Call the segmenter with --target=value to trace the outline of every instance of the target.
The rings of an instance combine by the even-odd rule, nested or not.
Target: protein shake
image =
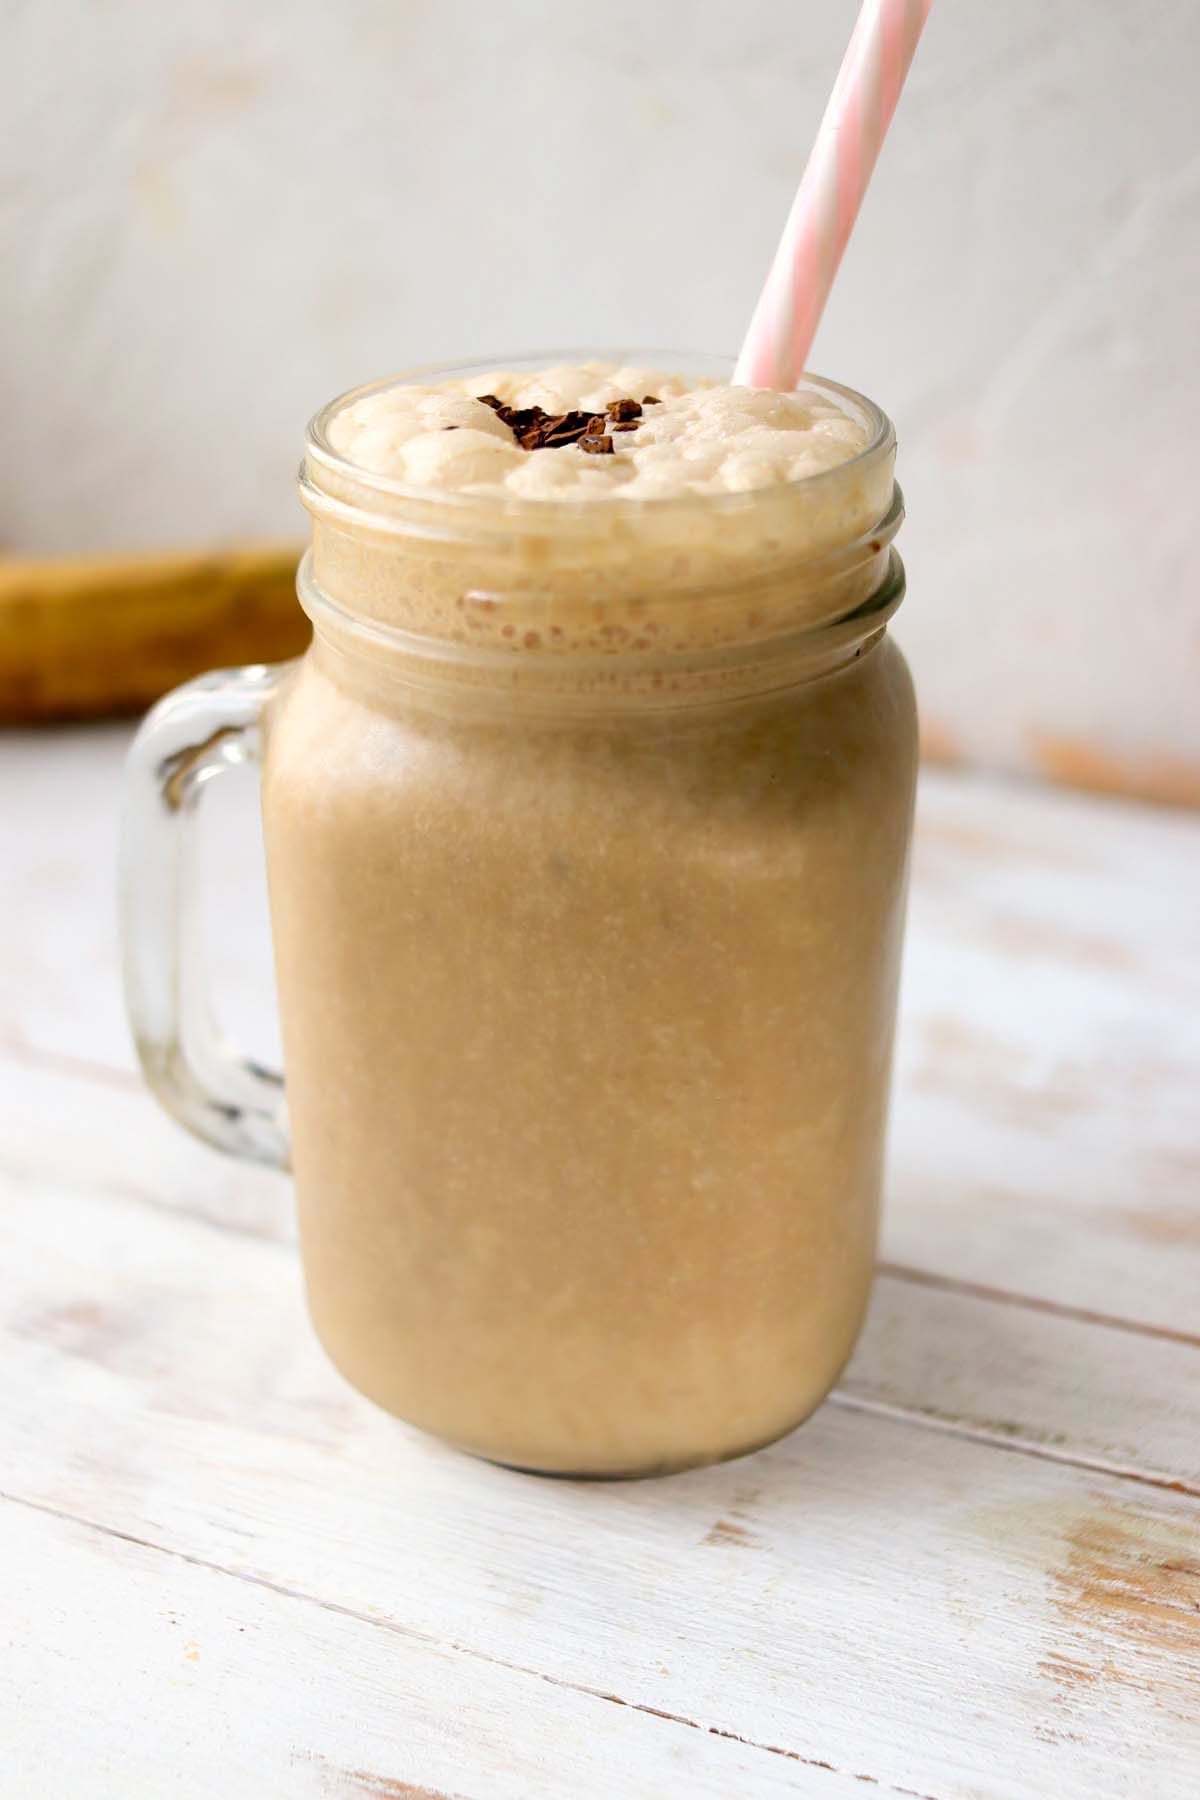
[[[781,1435],[821,1402],[854,1344],[871,1283],[915,759],[911,684],[884,627],[901,594],[891,428],[866,400],[815,380],[786,395],[616,361],[510,371],[479,369],[359,391],[314,422],[302,483],[315,534],[300,590],[315,623],[314,647],[268,710],[263,803],[305,1273],[317,1332],[349,1379],[386,1408],[479,1454],[533,1470],[599,1475],[654,1472],[733,1455]]]

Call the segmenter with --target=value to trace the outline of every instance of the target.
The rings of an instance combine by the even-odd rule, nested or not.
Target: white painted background
[[[8,0],[0,92],[7,141],[0,201],[3,443],[0,447],[0,543],[45,552],[274,537],[301,529],[289,488],[304,416],[334,389],[414,360],[541,344],[634,340],[713,348],[736,346],[849,29],[853,0],[502,0],[210,0],[202,7]],[[939,0],[813,361],[868,390],[897,418],[912,519],[904,538],[914,587],[901,632],[915,660],[930,732],[962,752],[1200,798],[1200,604],[1189,568],[1200,264],[1199,6],[1188,0]]]

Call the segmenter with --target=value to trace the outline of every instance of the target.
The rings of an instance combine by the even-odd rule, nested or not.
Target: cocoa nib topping
[[[628,397],[608,403],[604,414],[573,410],[558,414],[549,414],[539,407],[515,408],[491,394],[477,396],[482,403],[489,406],[513,433],[517,443],[527,451],[576,445],[589,454],[613,454],[612,431],[635,430],[644,404],[659,404],[648,396],[643,403]]]

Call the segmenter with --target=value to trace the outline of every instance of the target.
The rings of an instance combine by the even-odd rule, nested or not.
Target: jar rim
[[[445,526],[528,532],[532,526],[560,531],[603,529],[617,517],[634,525],[640,519],[662,522],[700,510],[708,517],[787,508],[797,500],[859,476],[875,462],[895,452],[895,430],[887,414],[864,394],[832,379],[805,373],[794,392],[811,391],[835,400],[868,429],[867,443],[850,458],[816,473],[751,490],[628,497],[620,493],[585,499],[465,493],[406,482],[401,478],[366,470],[334,448],[327,433],[334,416],[351,403],[395,387],[440,382],[494,374],[499,368],[536,371],[560,363],[585,362],[642,363],[726,381],[735,366],[731,357],[640,348],[590,348],[562,349],[474,360],[422,365],[346,390],[324,405],[308,422],[299,481],[302,499],[309,511],[320,511],[330,497],[319,476],[330,476],[343,502],[347,486],[367,496],[366,507],[354,501],[355,510],[368,511],[371,496],[396,509],[409,504]],[[370,520],[379,529],[405,530],[400,510]]]
[[[564,654],[522,651],[431,636],[358,614],[325,591],[317,580],[311,548],[301,560],[297,578],[299,601],[314,626],[312,654],[333,653],[337,664],[358,661],[360,684],[365,670],[371,690],[471,694],[478,705],[498,696],[503,710],[590,713],[697,710],[788,691],[844,668],[882,635],[905,595],[905,572],[899,557],[889,548],[881,580],[854,609],[811,623],[798,624],[764,638],[702,646],[681,657],[658,645],[640,650],[574,651]]]

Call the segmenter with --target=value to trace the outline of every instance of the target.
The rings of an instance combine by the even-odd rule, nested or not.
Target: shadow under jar
[[[308,1304],[328,1354],[358,1389],[390,1411],[479,1455],[529,1470],[596,1477],[658,1473],[737,1455],[783,1435],[821,1403],[851,1352],[867,1302],[874,1257],[915,766],[911,681],[885,628],[903,593],[892,428],[860,395],[813,381],[867,428],[867,449],[826,473],[759,491],[646,501],[535,501],[415,490],[351,467],[328,443],[329,407],[311,425],[300,486],[315,529],[299,582],[315,638],[299,665],[202,679],[155,709],[133,753],[125,883],[130,1008],[147,1074],[171,1111],[222,1147],[295,1166]],[[189,999],[173,889],[187,821],[208,774],[261,751],[264,823],[292,1141],[286,1141],[278,1077],[228,1058]]]

